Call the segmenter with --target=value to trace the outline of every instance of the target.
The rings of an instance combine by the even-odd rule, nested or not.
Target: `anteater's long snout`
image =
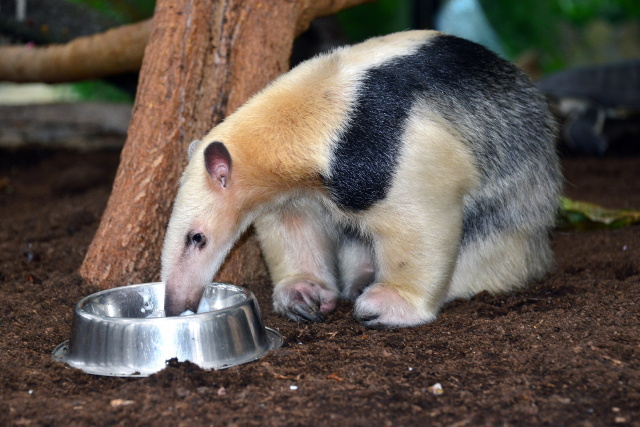
[[[204,291],[204,287],[197,285],[183,285],[175,281],[169,280],[165,282],[165,292],[164,311],[167,316],[177,316],[189,309],[190,311],[196,312],[201,298]]]

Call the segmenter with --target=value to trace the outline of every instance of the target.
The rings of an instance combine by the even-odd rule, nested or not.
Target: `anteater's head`
[[[213,278],[238,236],[242,231],[243,214],[237,196],[239,183],[234,178],[234,167],[231,153],[222,141],[193,141],[190,150],[190,160],[181,180],[166,234],[162,255],[162,280],[166,285],[165,311],[168,316],[177,315],[189,309],[195,312],[205,286]]]

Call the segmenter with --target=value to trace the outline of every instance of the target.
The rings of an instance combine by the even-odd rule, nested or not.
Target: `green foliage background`
[[[607,22],[613,25],[620,25],[626,22],[640,22],[640,1],[636,0],[522,0],[518,1],[508,0],[480,0],[481,5],[493,27],[499,34],[506,51],[512,60],[525,51],[534,49],[541,53],[544,71],[556,71],[567,66],[567,53],[561,42],[563,31],[570,29],[579,32],[595,21]]]
[[[371,37],[378,35],[391,33],[405,30],[411,28],[411,8],[412,2],[404,0],[378,0],[373,3],[369,3],[339,12],[337,16],[342,27],[346,34],[352,42],[359,42]]]
[[[122,24],[139,21],[152,16],[155,6],[155,0],[66,0],[73,3],[83,4],[90,7],[115,19]]]

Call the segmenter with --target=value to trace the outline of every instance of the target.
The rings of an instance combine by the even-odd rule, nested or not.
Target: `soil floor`
[[[51,350],[70,336],[73,304],[97,289],[87,284],[76,274],[106,204],[118,159],[118,152],[31,151],[0,151],[0,425],[426,425],[640,425],[640,227],[634,226],[617,230],[553,233],[556,267],[548,277],[515,294],[495,296],[483,293],[468,301],[455,301],[444,308],[435,322],[421,327],[399,330],[368,330],[351,318],[351,306],[343,302],[326,322],[319,324],[296,324],[271,312],[269,283],[249,284],[261,304],[266,324],[280,331],[286,339],[282,348],[253,363],[219,371],[204,371],[189,363],[172,364],[159,373],[146,378],[120,378],[89,375],[52,360]],[[640,157],[572,158],[564,161],[567,196],[616,208],[640,208]],[[432,392],[438,382],[442,387],[442,394]]]

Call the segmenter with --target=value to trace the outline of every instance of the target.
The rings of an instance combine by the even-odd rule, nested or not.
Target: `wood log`
[[[72,149],[82,151],[108,149],[121,149],[125,140],[129,123],[131,118],[131,105],[121,103],[75,102],[64,103],[17,105],[6,105],[0,106],[0,148],[16,149],[22,147],[38,146],[48,149]]]
[[[267,2],[260,0],[158,0],[149,43],[146,48],[132,120],[111,195],[99,227],[80,269],[81,276],[103,288],[156,280],[159,276],[161,247],[173,200],[177,190],[178,178],[186,163],[186,149],[191,140],[199,138],[274,78],[288,69],[288,61],[295,36],[303,32],[313,19],[369,0],[294,0]],[[266,275],[266,268],[259,254],[259,248],[253,236],[245,236],[232,252],[216,279],[241,284],[252,282]]]
[[[41,47],[21,46],[8,46],[0,47],[0,80],[19,82],[38,82],[51,83],[68,82],[99,78],[139,70],[151,28],[151,19],[134,24],[121,26],[95,35],[79,37],[66,44],[54,44]]]

